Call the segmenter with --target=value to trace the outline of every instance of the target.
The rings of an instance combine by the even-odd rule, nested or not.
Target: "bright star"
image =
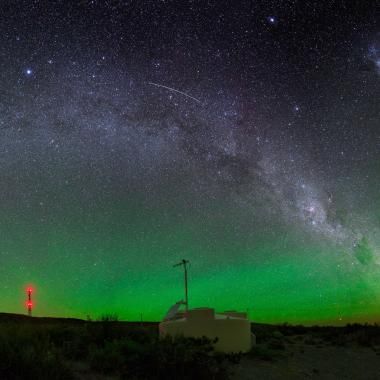
[[[27,70],[26,68],[26,73],[27,75],[31,75],[33,73],[32,69],[28,68]]]
[[[267,18],[268,20],[271,24],[275,24],[276,22],[276,21],[275,17],[271,16],[270,16]]]

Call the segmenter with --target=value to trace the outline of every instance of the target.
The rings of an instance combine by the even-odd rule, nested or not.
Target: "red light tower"
[[[27,289],[27,304],[26,302],[28,312],[28,316],[32,317],[32,309],[33,305],[32,298],[32,289],[33,288],[29,287]]]

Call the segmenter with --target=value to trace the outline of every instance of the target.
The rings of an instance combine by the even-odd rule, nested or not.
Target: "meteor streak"
[[[181,91],[164,85],[151,82],[148,82],[149,85],[152,85],[157,87],[161,87],[166,89],[170,91],[176,92],[193,100],[201,104],[203,103],[198,99],[186,93]]]

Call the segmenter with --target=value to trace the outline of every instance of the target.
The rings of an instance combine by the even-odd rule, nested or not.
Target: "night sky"
[[[25,313],[25,286],[35,285],[35,315],[94,317],[111,312],[126,320],[160,320],[168,308],[183,297],[182,270],[171,266],[183,258],[190,259],[190,306],[210,306],[220,310],[248,310],[251,320],[262,322],[321,323],[380,322],[380,1],[234,1],[219,0],[75,1],[1,0],[0,13],[0,311]]]

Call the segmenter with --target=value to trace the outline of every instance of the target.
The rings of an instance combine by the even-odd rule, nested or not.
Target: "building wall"
[[[216,350],[222,352],[248,352],[251,348],[251,337],[250,322],[246,319],[231,318],[217,319],[207,317],[205,318],[198,317],[171,321],[165,321],[159,324],[160,336],[162,337],[166,335],[175,336],[182,335],[186,337],[200,337],[204,336],[210,339],[218,338],[218,342],[214,345]]]

